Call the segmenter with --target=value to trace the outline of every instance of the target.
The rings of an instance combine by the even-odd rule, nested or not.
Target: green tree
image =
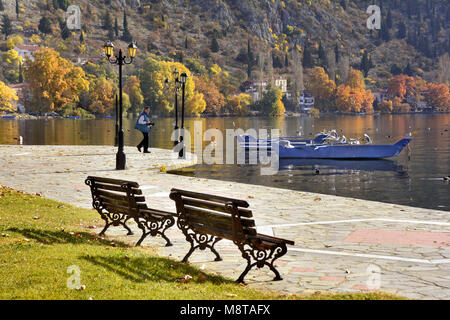
[[[130,42],[134,39],[133,38],[129,30],[128,25],[126,12],[124,12],[123,23],[123,31],[122,40],[126,42]]]
[[[4,14],[3,16],[2,23],[2,34],[6,35],[5,36],[5,41],[8,37],[8,36],[12,34],[13,33],[13,29],[11,21],[8,15]]]
[[[284,105],[282,101],[282,97],[283,95],[281,89],[275,86],[269,84],[267,87],[267,92],[263,96],[263,97],[257,104],[262,114],[268,116],[279,116],[285,114],[285,109]]]
[[[51,34],[52,32],[52,25],[50,20],[47,16],[43,16],[40,20],[38,27],[39,31],[40,31],[45,34]]]

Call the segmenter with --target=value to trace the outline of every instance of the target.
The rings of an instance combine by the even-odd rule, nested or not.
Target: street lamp
[[[179,120],[178,122],[178,96],[181,82],[179,76],[179,71],[175,69],[173,72],[175,87],[175,132],[178,132],[179,127],[178,124]],[[167,86],[169,86],[171,82],[169,79],[166,79],[165,82]],[[178,145],[179,141],[178,137],[174,142],[174,146]]]
[[[181,132],[180,143],[184,141],[185,127],[185,90],[188,77],[189,77],[187,73],[183,72],[180,77],[180,81],[182,85],[182,115],[181,128]],[[184,155],[185,147],[183,143],[183,148],[180,150],[179,155],[180,158],[184,158],[185,154]]]
[[[127,57],[123,55],[121,48],[119,51],[119,55],[112,58],[114,54],[114,45],[111,41],[107,41],[104,46],[104,52],[109,62],[113,64],[119,65],[119,104],[120,108],[119,113],[119,122],[118,147],[118,151],[116,155],[116,170],[125,170],[126,166],[126,156],[124,152],[124,142],[123,119],[123,101],[122,78],[122,66],[127,64],[131,64],[136,56],[137,48],[136,43],[131,43],[128,47],[128,51],[129,61],[127,61]]]

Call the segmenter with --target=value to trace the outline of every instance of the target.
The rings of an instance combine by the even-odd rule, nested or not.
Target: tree
[[[253,101],[251,96],[247,94],[241,93],[241,94],[230,97],[227,104],[228,108],[227,108],[230,113],[237,116],[247,116],[249,113],[249,107],[252,103]]]
[[[118,21],[117,17],[115,17],[114,28],[114,32],[115,38],[118,38],[119,36],[119,30]]]
[[[246,60],[247,64],[247,75],[250,80],[251,78],[251,76],[253,68],[257,65],[256,60],[252,50],[251,45],[250,39],[248,39],[247,58]]]
[[[215,53],[219,52],[220,49],[219,44],[216,38],[214,37],[211,42],[211,52]]]
[[[26,59],[24,69],[24,75],[28,83],[33,94],[33,104],[39,112],[61,111],[68,103],[78,102],[80,92],[89,90],[89,84],[82,69],[73,65],[73,63],[61,57],[59,53],[52,49],[43,48],[35,52],[33,59]]]
[[[13,33],[13,29],[11,21],[8,15],[4,14],[3,16],[2,23],[2,34],[6,35],[5,36],[5,41],[8,37],[8,36],[12,34]]]
[[[128,77],[125,83],[124,90],[129,96],[131,107],[132,112],[136,113],[139,112],[142,107],[144,102],[144,98],[142,92],[140,84],[140,81],[137,76],[132,76]]]
[[[303,67],[306,68],[312,68],[314,65],[314,59],[313,59],[311,51],[308,44],[306,44],[304,48],[303,59]]]
[[[415,91],[416,87],[416,86],[414,78],[404,75],[397,75],[390,80],[388,87],[388,95],[393,98],[395,97],[399,97],[402,102],[406,97],[408,95],[413,95]]]
[[[366,78],[371,68],[373,68],[373,64],[371,59],[367,51],[368,50],[364,50],[363,56],[361,60],[360,69],[363,73]]]
[[[19,19],[19,14],[20,12],[19,1],[17,0],[15,2],[15,10],[17,19]]]
[[[144,98],[145,104],[152,106],[155,113],[161,115],[169,115],[173,114],[174,108],[173,94],[175,91],[175,86],[174,81],[167,85],[164,80],[172,78],[173,71],[177,70],[181,73],[185,72],[189,75],[191,73],[187,67],[178,62],[162,61],[158,61],[152,58],[147,58],[144,62],[142,67],[139,71],[139,77]],[[188,77],[186,85],[186,114],[191,115],[201,114],[205,110],[206,106],[203,95],[199,93],[195,90],[195,83],[192,77]]]
[[[40,20],[38,27],[39,31],[40,31],[45,34],[51,34],[52,32],[52,24],[49,18],[45,16],[43,16]]]
[[[209,114],[217,115],[221,113],[223,108],[225,104],[225,97],[220,92],[215,83],[211,81],[204,76],[202,77],[194,77],[195,87],[197,91],[203,94],[206,104],[206,108],[204,113]]]
[[[109,115],[114,113],[115,102],[115,97],[117,90],[115,85],[113,82],[102,77],[94,80],[89,96],[89,103],[88,110],[96,114]]]
[[[0,111],[8,112],[12,112],[17,111],[14,109],[16,109],[12,101],[16,101],[18,100],[18,96],[16,94],[15,90],[12,89],[8,87],[5,83],[0,81]]]
[[[263,97],[257,104],[262,114],[268,116],[279,116],[285,114],[285,109],[284,105],[282,101],[282,97],[283,95],[281,89],[275,86],[269,84],[267,87],[267,92],[263,96]]]
[[[378,106],[379,110],[383,113],[392,113],[393,109],[393,102],[389,100],[385,100],[378,104]]]
[[[123,31],[122,40],[126,42],[130,42],[134,39],[133,38],[128,28],[128,25],[126,12],[124,12],[123,23]]]
[[[365,89],[364,79],[362,74],[359,70],[351,69],[348,77],[345,83],[339,86],[336,93],[336,104],[338,111],[347,113],[350,112],[355,112],[357,113],[362,112],[369,113],[373,113],[373,103],[375,99],[371,91]]]
[[[334,80],[330,79],[328,75],[322,67],[316,67],[310,71],[309,80],[307,87],[312,94],[315,98],[317,108],[323,111],[333,109],[331,101],[333,98],[335,93],[336,87]]]
[[[440,84],[428,83],[427,90],[425,96],[426,102],[431,106],[441,111],[450,111],[450,95],[448,86],[444,84]]]

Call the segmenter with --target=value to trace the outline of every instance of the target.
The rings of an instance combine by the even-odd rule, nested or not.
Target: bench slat
[[[107,184],[94,182],[96,183],[95,184],[96,189],[101,189],[106,190],[119,192],[126,193],[126,190],[122,189],[121,186]],[[140,189],[132,188],[131,191],[134,194],[138,195],[142,195],[142,191]]]
[[[226,203],[231,202],[240,207],[247,208],[249,207],[249,205],[246,201],[242,200],[235,199],[223,197],[221,196],[216,196],[205,194],[188,191],[176,189],[172,189],[172,192],[176,192],[181,194],[182,196],[187,197],[198,199],[226,204]]]
[[[99,177],[90,177],[86,178],[95,182],[98,182],[116,185],[122,186],[120,185],[124,184],[128,184],[133,187],[135,188],[139,188],[139,184],[135,182],[123,180],[114,179]]]
[[[128,206],[128,200],[129,200],[127,195],[123,195],[106,191],[102,190],[96,190],[97,195],[104,196],[111,199],[122,201],[126,202]],[[134,196],[134,199],[137,203],[141,202],[145,202],[145,197],[141,196]]]
[[[231,230],[232,226],[232,216],[213,212],[193,207],[189,206],[185,206],[185,212],[189,217],[189,218],[193,217],[197,217],[198,219],[202,219],[206,221],[216,222],[220,222],[227,225]],[[240,218],[241,223],[243,227],[255,227],[255,221],[252,219]]]
[[[182,197],[183,203],[186,205],[217,211],[230,215],[230,213],[226,211],[225,206],[225,204],[221,203],[216,203],[209,201],[202,200],[198,200],[193,198]],[[250,210],[239,208],[239,212],[241,217],[253,218],[252,211]]]

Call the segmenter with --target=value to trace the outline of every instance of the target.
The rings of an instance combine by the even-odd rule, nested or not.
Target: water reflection
[[[313,171],[317,174],[319,174],[325,170],[334,170],[334,172],[345,171],[345,172],[352,171],[383,171],[402,172],[406,172],[403,166],[399,165],[395,162],[390,160],[366,160],[360,161],[340,160],[318,159],[280,159],[280,171],[294,171],[298,170],[303,171]]]
[[[201,121],[201,136],[209,129],[218,129],[224,132],[228,129],[279,129],[282,136],[295,136],[300,135],[310,137],[320,131],[337,129],[339,134],[344,134],[348,138],[359,138],[365,133],[369,134],[377,144],[391,144],[396,142],[407,134],[417,132],[411,144],[411,160],[405,151],[392,161],[360,162],[301,162],[287,163],[282,159],[280,172],[273,176],[261,176],[260,166],[216,165],[202,164],[183,170],[181,174],[298,190],[410,205],[450,211],[450,184],[442,179],[450,173],[450,115],[392,115],[370,116],[324,116],[317,120],[309,117],[263,118],[218,118],[186,119],[186,127],[194,135],[194,121]],[[33,145],[114,145],[114,119],[88,120],[0,120],[0,144],[17,144],[19,135],[24,138],[24,144]],[[150,143],[152,147],[170,149],[173,145],[170,138],[174,124],[174,119],[153,119],[156,123],[150,134]],[[130,146],[137,145],[142,135],[134,129],[135,119],[124,119],[125,144]],[[202,140],[203,149],[210,143]],[[319,169],[319,175],[314,171],[317,165]],[[218,141],[217,146],[227,145]],[[192,138],[191,145],[196,142]],[[219,151],[216,155],[223,156]]]

